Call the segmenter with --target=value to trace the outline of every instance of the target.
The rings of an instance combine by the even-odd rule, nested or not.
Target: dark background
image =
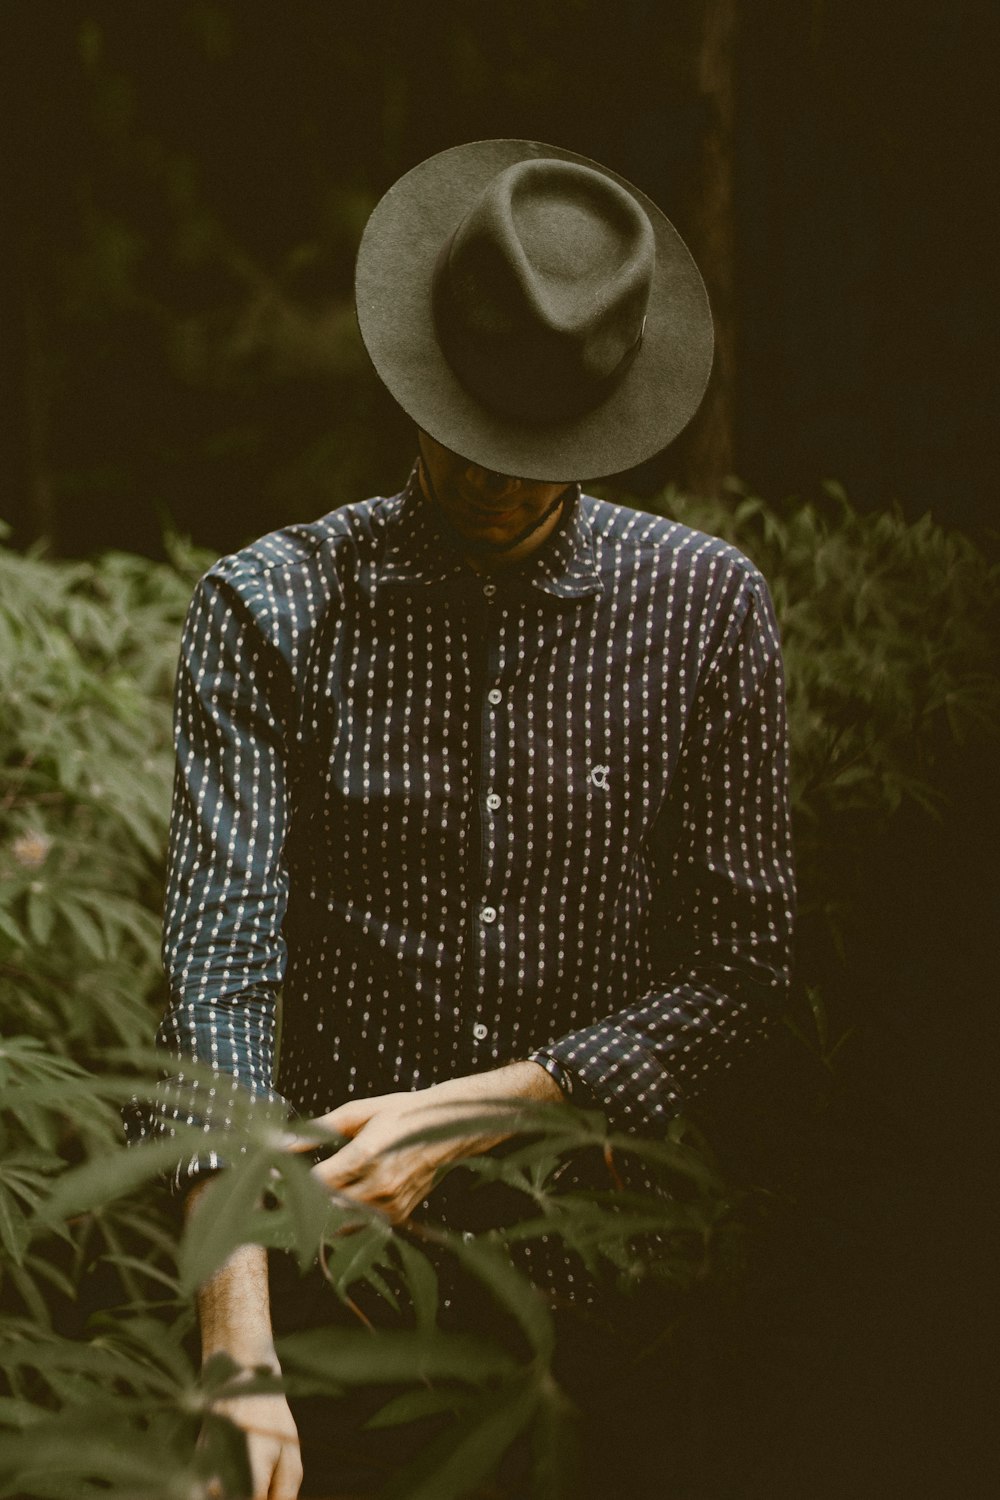
[[[670,479],[706,494],[733,472],[770,499],[813,492],[825,477],[837,478],[862,508],[891,504],[976,530],[993,525],[995,296],[993,227],[997,149],[995,86],[1000,8],[989,0],[872,4],[857,0],[441,0],[296,0],[280,7],[260,0],[5,0],[3,265],[4,485],[0,508],[23,542],[44,533],[65,554],[111,545],[156,552],[164,519],[221,551],[274,526],[401,484],[413,438],[366,367],[350,307],[353,254],[369,208],[398,175],[430,153],[466,139],[510,134],[555,142],[596,157],[638,183],[673,217],[703,266],[716,313],[720,348],[709,401],[675,448],[623,483],[643,495]]]
[[[671,215],[703,266],[718,324],[718,360],[706,405],[680,442],[641,471],[615,481],[625,495],[650,495],[668,481],[711,495],[733,473],[773,501],[839,480],[862,510],[897,505],[994,542],[994,416],[998,6],[988,0],[759,0],[367,0],[175,0],[7,0],[3,5],[3,204],[0,216],[0,359],[4,396],[1,511],[15,538],[70,557],[113,546],[160,556],[165,525],[223,552],[266,530],[403,483],[413,452],[412,432],[365,365],[350,307],[354,251],[368,211],[399,174],[432,152],[473,137],[528,136],[591,155],[637,183]],[[695,1500],[961,1500],[994,1493],[991,1311],[996,1303],[988,1139],[994,1134],[996,776],[992,750],[975,753],[940,825],[911,808],[866,876],[860,926],[846,979],[865,1026],[849,1045],[833,1101],[818,1126],[798,1124],[805,1172],[757,1244],[741,1295],[706,1306],[680,1336],[671,1392],[689,1437],[670,1495]]]

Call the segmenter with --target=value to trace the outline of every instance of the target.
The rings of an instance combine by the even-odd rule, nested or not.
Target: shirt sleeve
[[[223,575],[210,573],[200,582],[190,606],[182,638],[175,699],[176,760],[163,927],[163,960],[170,998],[156,1037],[157,1046],[172,1058],[166,1101],[155,1111],[126,1113],[126,1135],[133,1143],[147,1135],[172,1135],[179,1121],[213,1133],[205,1148],[177,1166],[175,1185],[223,1164],[214,1145],[217,1130],[232,1124],[233,1105],[240,1091],[283,1105],[273,1087],[277,998],[287,960],[282,928],[289,884],[283,856],[286,831],[286,737],[290,685],[287,665],[236,586]],[[210,1083],[184,1075],[186,1060],[209,1066],[215,1075]]]
[[[655,828],[654,853],[660,878],[650,931],[654,980],[633,1005],[552,1041],[531,1055],[536,1062],[555,1061],[571,1083],[563,1089],[572,1099],[576,1082],[584,1084],[617,1128],[658,1133],[670,1118],[682,1113],[708,1123],[751,1083],[761,1060],[762,1046],[780,1015],[788,990],[794,902],[784,684],[778,632],[768,591],[755,573],[723,643],[702,674],[675,775]]]

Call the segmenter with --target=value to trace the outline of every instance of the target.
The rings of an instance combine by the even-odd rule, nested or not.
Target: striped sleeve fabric
[[[176,1059],[172,1093],[188,1101],[161,1108],[154,1129],[169,1132],[178,1120],[215,1133],[232,1125],[235,1090],[282,1104],[273,1086],[277,996],[287,962],[282,927],[289,881],[283,857],[287,818],[286,741],[290,699],[286,665],[230,579],[217,572],[201,580],[190,607],[181,644],[175,707],[176,764],[163,934],[163,960],[171,998],[157,1034],[157,1045]],[[177,1181],[222,1164],[214,1145],[179,1167]],[[207,1065],[217,1075],[211,1082],[184,1075],[185,1060]]]

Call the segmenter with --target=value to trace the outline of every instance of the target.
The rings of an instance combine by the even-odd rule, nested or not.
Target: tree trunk
[[[679,478],[684,487],[701,495],[716,495],[735,466],[734,421],[736,346],[733,148],[738,0],[703,0],[694,56],[694,84],[703,107],[704,126],[701,137],[695,199],[688,220],[691,247],[707,286],[715,327],[715,357],[712,375],[701,409],[682,442]]]
[[[1,484],[0,517],[13,525],[13,541],[21,545],[41,538],[53,544],[55,523],[49,448],[50,362],[45,340],[44,271],[51,254],[38,209],[48,195],[58,196],[63,184],[52,180],[45,120],[64,80],[59,70],[62,55],[52,43],[51,30],[62,21],[56,11],[14,5],[9,16],[0,78],[5,146],[0,163],[0,190],[3,196],[2,229],[0,233],[0,383],[3,389],[5,418],[0,445]]]

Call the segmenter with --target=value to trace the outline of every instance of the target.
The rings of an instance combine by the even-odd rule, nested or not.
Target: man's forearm
[[[523,1060],[510,1063],[487,1072],[450,1081],[448,1086],[460,1094],[464,1086],[469,1097],[502,1100],[517,1098],[532,1102],[559,1102],[564,1097],[559,1085],[546,1069],[534,1061]]]
[[[531,1059],[508,1065],[511,1070],[516,1069],[515,1080],[523,1097],[541,1102],[561,1102],[564,1098],[563,1091],[550,1073],[540,1064]]]
[[[244,1245],[235,1250],[223,1265],[199,1290],[198,1301],[203,1361],[223,1351],[242,1366],[275,1365],[276,1361],[270,1312],[267,1250],[259,1245]],[[198,1213],[202,1188],[196,1187],[188,1197],[186,1211],[189,1216]]]

